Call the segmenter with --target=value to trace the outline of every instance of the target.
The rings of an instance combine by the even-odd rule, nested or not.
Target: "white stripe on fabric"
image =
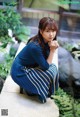
[[[49,84],[49,80],[48,82],[47,78],[45,78],[45,76],[40,73],[42,72],[38,71],[42,78]]]
[[[26,72],[27,77],[37,90],[39,95],[40,93],[38,87],[36,86],[34,82],[32,82],[32,81],[27,74]]]
[[[51,76],[52,76],[52,78],[55,77],[53,75],[55,75],[56,72],[55,72],[55,70],[52,68],[50,70],[47,70],[48,73],[50,73]],[[54,74],[52,75],[52,74]],[[55,67],[55,66],[54,66]]]
[[[48,94],[48,93],[47,91],[46,88],[43,87],[42,83],[45,84],[45,86],[48,86],[45,84],[44,80],[46,81],[46,83],[48,83],[49,84],[50,82],[52,82],[51,77],[53,79],[53,82],[55,87],[55,81],[54,81],[56,79],[54,78],[55,77],[55,73],[56,73],[55,67],[56,68],[53,64],[48,70],[44,71],[39,68],[30,68],[30,69],[27,69],[25,70],[27,74],[28,73],[29,75],[26,74],[28,76],[28,78],[32,84],[35,86],[36,89],[37,89],[37,91],[38,91],[39,95],[43,95],[45,97],[46,100],[46,95],[44,94],[46,92]],[[41,80],[40,82],[37,78],[37,76]],[[39,75],[40,74],[42,76],[42,80]],[[42,91],[42,88],[45,92]],[[36,82],[37,79],[38,83]],[[41,85],[42,87],[39,86]],[[38,70],[37,72],[36,70]],[[29,71],[31,71],[30,73]],[[31,76],[29,77],[29,75]],[[43,80],[43,78],[45,79]],[[41,81],[43,82],[41,83]],[[41,73],[41,72],[43,72]],[[32,76],[34,76],[32,77]],[[48,87],[47,87],[49,89]],[[38,74],[39,73],[39,74]]]
[[[49,80],[50,82],[50,78],[45,70],[45,73],[43,70],[39,69],[37,70],[41,71]]]
[[[40,81],[36,78],[36,76],[35,76],[34,71],[32,71],[32,74],[34,77],[36,79],[35,81],[36,82],[36,80],[38,80],[38,84],[40,89],[41,89],[41,92],[43,93],[43,95],[45,95],[41,88],[40,88],[40,85],[42,86],[42,88],[43,88],[46,94],[48,94]],[[39,85],[39,84],[41,84]],[[37,77],[38,77],[38,76]]]
[[[52,73],[50,72],[52,71],[47,71],[48,74],[49,72],[50,77],[53,77]],[[51,83],[51,78],[50,81]]]
[[[46,74],[43,70],[39,69],[49,80],[51,82],[50,78],[47,74],[47,72]]]
[[[38,70],[37,72],[33,69],[32,69],[39,78],[43,83],[48,90],[49,88],[48,87],[43,80],[38,74],[39,73],[40,75],[40,72]],[[43,75],[42,76],[43,78]]]
[[[28,74],[30,75],[30,78],[28,79],[32,79],[31,82],[33,79],[33,83],[37,84],[37,86],[39,87],[38,90],[40,88],[41,91],[45,98],[46,100],[46,97],[40,86],[39,85],[34,79],[31,75],[32,74]]]
[[[49,76],[47,76],[47,72],[50,76],[51,77],[53,78],[55,76],[51,75],[53,74],[52,71],[55,73],[53,68],[50,68],[50,69],[46,71],[46,73],[40,69],[36,68],[39,70],[44,74],[48,77],[46,78],[49,78],[50,83],[51,82],[51,78],[50,80]],[[55,67],[54,64],[53,66]]]
[[[56,67],[54,65],[54,68],[49,69],[53,71],[53,72],[57,71],[55,69]]]
[[[43,89],[43,88],[47,95],[48,93],[44,87],[43,84],[46,86],[47,89],[49,89],[45,83],[40,77],[37,72],[35,72],[35,70],[33,70],[33,73],[32,73],[37,81],[39,82]],[[35,77],[35,74],[37,75],[38,78]],[[40,82],[41,79],[42,83]],[[40,79],[39,81],[38,78]],[[34,74],[34,73],[36,73]],[[43,84],[42,84],[43,83]]]

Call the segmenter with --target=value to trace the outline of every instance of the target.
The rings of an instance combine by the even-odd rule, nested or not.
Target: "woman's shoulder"
[[[36,41],[32,41],[28,43],[28,46],[31,48],[39,48],[40,46],[38,42]]]
[[[41,48],[38,42],[36,41],[32,41],[30,42],[29,42],[27,46],[28,46],[28,50],[32,53],[35,53],[33,54],[41,52]]]

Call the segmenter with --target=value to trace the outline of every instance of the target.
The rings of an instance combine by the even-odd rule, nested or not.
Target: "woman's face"
[[[56,35],[56,31],[48,29],[47,27],[44,31],[42,30],[40,30],[40,32],[42,36],[44,39],[45,43],[52,41],[55,37]]]

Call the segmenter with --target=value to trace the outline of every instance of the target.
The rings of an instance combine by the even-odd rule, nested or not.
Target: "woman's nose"
[[[50,32],[50,36],[54,35],[53,34],[53,32]]]

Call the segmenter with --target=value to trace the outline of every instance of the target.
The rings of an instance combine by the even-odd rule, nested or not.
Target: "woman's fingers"
[[[57,41],[52,41],[48,43],[49,47],[59,47],[59,45]]]

